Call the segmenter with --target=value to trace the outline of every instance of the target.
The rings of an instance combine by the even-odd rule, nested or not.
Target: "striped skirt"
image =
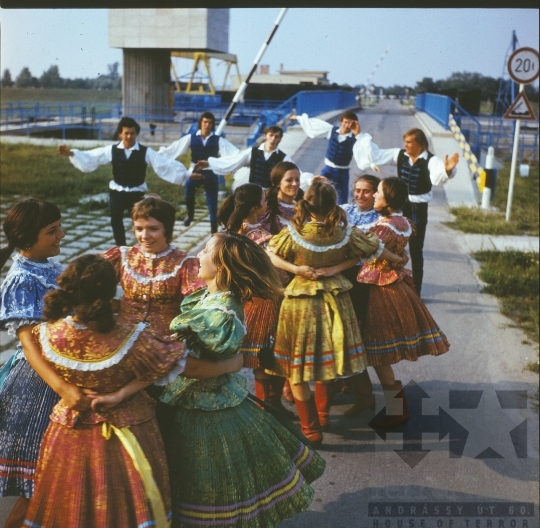
[[[260,367],[259,354],[262,349],[266,347],[272,348],[275,337],[275,333],[279,309],[280,301],[268,299],[254,298],[244,302],[245,323],[247,328],[247,333],[244,338],[240,351],[242,352],[244,360],[243,367],[256,369]]]
[[[46,527],[83,528],[112,527],[133,528],[156,526],[150,504],[147,500],[141,478],[134,465],[133,461],[114,432],[107,441],[103,436],[101,423],[93,425],[81,424],[72,428],[52,422],[46,432],[43,440],[41,456],[37,467],[35,492],[26,515],[25,526],[36,528]],[[169,519],[171,515],[169,480],[164,447],[156,420],[152,419],[129,428],[137,440],[148,461]]]
[[[295,384],[307,381],[321,381],[332,380],[342,375],[349,376],[365,369],[367,365],[361,334],[348,291],[335,294],[320,291],[314,296],[285,297],[281,305],[274,349],[275,365],[268,373],[289,378]],[[339,335],[336,334],[338,316],[340,322]]]
[[[416,361],[420,356],[429,355],[440,355],[448,351],[450,346],[447,339],[416,292],[413,286],[406,280],[384,286],[371,286],[366,321],[363,327],[364,342],[369,366],[380,366],[393,364],[403,360]]]
[[[214,411],[190,410],[178,407],[173,427],[174,431],[167,445],[171,486],[174,528],[201,527],[262,528],[277,527],[282,521],[307,509],[313,498],[314,491],[309,484],[324,473],[325,462],[317,453],[307,447],[268,413],[263,411],[248,400],[244,400],[239,406]]]
[[[24,357],[18,361],[9,374],[0,390],[0,496],[22,496],[29,498],[33,496],[35,472],[43,436],[50,422],[49,416],[59,397],[40,377],[33,369]]]

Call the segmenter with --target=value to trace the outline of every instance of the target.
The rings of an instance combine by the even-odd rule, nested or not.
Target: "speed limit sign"
[[[540,71],[540,59],[538,51],[529,47],[523,47],[514,51],[508,60],[507,67],[511,78],[516,82],[522,84],[529,84],[538,78]]]

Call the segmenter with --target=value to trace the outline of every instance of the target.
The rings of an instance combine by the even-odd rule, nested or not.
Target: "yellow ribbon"
[[[156,528],[169,528],[170,523],[167,519],[165,509],[161,495],[152,473],[152,469],[147,459],[136,438],[128,427],[117,428],[108,422],[103,422],[102,427],[102,435],[106,440],[110,439],[112,430],[115,433],[133,461],[135,467],[141,478],[147,499],[150,503],[155,523]]]
[[[332,342],[334,353],[334,358],[337,374],[342,376],[344,368],[344,334],[343,325],[337,305],[334,297],[330,292],[323,291],[323,299],[328,305],[333,312],[332,336]]]

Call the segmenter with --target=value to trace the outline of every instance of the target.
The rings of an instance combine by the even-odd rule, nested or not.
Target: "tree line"
[[[121,90],[121,77],[119,73],[119,63],[108,64],[108,73],[99,75],[97,78],[80,78],[70,79],[62,78],[57,65],[52,65],[38,78],[32,75],[28,67],[23,67],[18,76],[13,80],[12,75],[9,69],[4,69],[1,81],[1,88],[9,88],[14,86],[18,88],[56,88],[87,89],[110,90]]]
[[[420,81],[418,81],[414,87],[395,85],[389,88],[384,89],[384,94],[399,96],[406,94],[413,95],[424,93],[437,93],[446,94],[453,91],[476,91],[480,92],[481,99],[485,101],[489,100],[494,101],[497,97],[498,92],[500,87],[511,81],[502,77],[496,78],[485,76],[479,73],[467,72],[454,72],[447,79],[435,80],[430,77],[425,77]],[[538,101],[539,96],[538,89],[531,85],[526,85],[525,90],[529,99],[533,101]],[[375,87],[375,92],[379,89]]]

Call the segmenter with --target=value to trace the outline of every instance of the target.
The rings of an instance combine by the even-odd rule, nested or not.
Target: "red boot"
[[[401,381],[395,380],[394,384],[387,386],[383,385],[383,389],[386,403],[386,416],[378,418],[376,417],[368,423],[374,429],[380,429],[396,427],[405,424],[409,418],[409,413],[404,390]],[[398,390],[397,394],[394,393]],[[393,414],[388,414],[390,412]]]
[[[329,418],[329,413],[331,405],[332,391],[332,383],[315,382],[315,402],[318,414],[320,426],[323,431],[328,430],[330,425]]]
[[[344,415],[349,417],[358,415],[363,411],[368,409],[375,410],[375,399],[373,392],[372,386],[367,369],[362,372],[354,375],[349,378],[348,379],[354,391],[355,398],[355,402],[352,407],[351,407],[344,412]]]
[[[300,401],[295,398],[295,402],[300,420],[301,430],[302,434],[316,447],[322,445],[323,436],[320,425],[316,406],[313,398],[307,401]]]

